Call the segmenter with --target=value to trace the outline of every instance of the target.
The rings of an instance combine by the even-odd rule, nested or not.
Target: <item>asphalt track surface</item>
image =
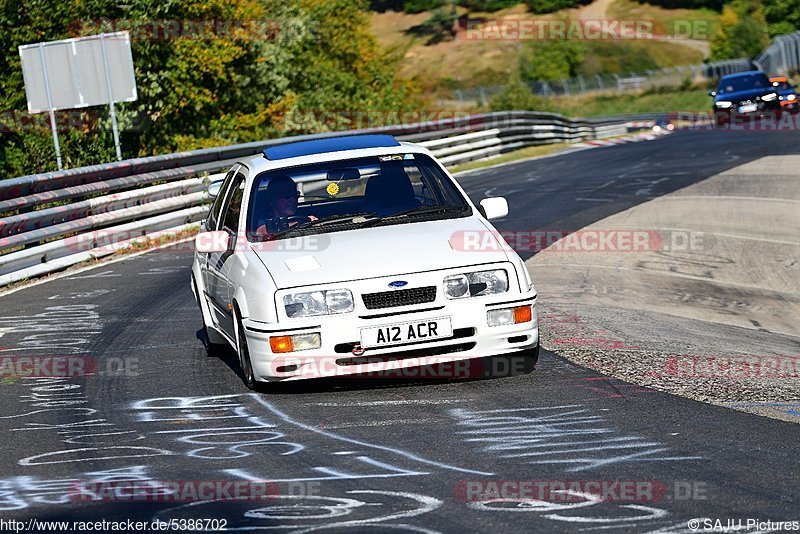
[[[497,378],[450,380],[337,379],[274,388],[270,393],[251,393],[243,387],[235,357],[207,358],[198,338],[200,317],[188,285],[191,253],[166,249],[109,264],[0,297],[1,356],[83,356],[98,374],[83,378],[5,380],[0,387],[0,518],[26,520],[224,520],[228,530],[411,532],[604,531],[687,532],[690,519],[780,521],[800,518],[797,425],[705,404],[607,379],[545,350],[536,369]],[[488,194],[508,196],[512,214],[497,225],[502,230],[573,229],[760,156],[796,152],[800,136],[786,133],[678,133],[658,140],[576,152],[462,175],[460,179],[475,201]],[[102,502],[81,502],[77,486],[135,480],[164,484],[176,481],[274,481],[269,501],[130,502],[107,494]],[[612,490],[604,500],[573,492],[551,494],[549,504],[514,499],[511,485],[499,501],[476,498],[477,480],[491,493],[494,483],[519,480],[553,482],[639,483],[644,491],[634,498]]]

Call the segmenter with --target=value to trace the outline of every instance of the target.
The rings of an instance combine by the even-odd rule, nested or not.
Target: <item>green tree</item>
[[[26,102],[17,47],[22,44],[129,28],[139,97],[136,102],[118,105],[124,156],[131,157],[257,140],[296,133],[330,129],[326,121],[305,121],[299,129],[286,120],[295,112],[340,112],[347,113],[386,110],[401,111],[419,106],[416,87],[396,76],[398,58],[385,55],[370,32],[366,0],[169,0],[129,0],[123,3],[110,0],[65,0],[53,3],[32,2],[23,11],[13,0],[0,0],[0,112],[24,113]],[[12,129],[0,138],[0,176],[11,176],[54,169],[55,160],[47,127]],[[104,162],[114,157],[105,109],[96,107],[85,127],[61,132],[62,152],[69,167]]]
[[[762,0],[763,10],[764,16],[767,23],[770,36],[786,34],[800,29],[800,0]]]
[[[576,75],[579,67],[583,62],[587,50],[583,42],[570,40],[563,40],[559,41],[535,41],[528,44],[520,58],[520,71],[523,81],[547,81],[572,77]]]
[[[769,41],[766,22],[760,4],[753,2],[736,2],[724,7],[719,22],[717,30],[710,43],[710,55],[712,60],[722,60],[756,56],[768,45]]]
[[[484,12],[492,12],[518,5],[519,0],[459,0],[458,3],[461,6],[473,11]]]
[[[300,6],[310,17],[314,32],[314,40],[305,40],[287,68],[290,78],[290,88],[299,95],[298,106],[302,110],[339,111],[389,111],[400,111],[410,109],[416,105],[414,86],[396,76],[398,58],[387,56],[369,30],[369,16],[366,2],[361,0],[300,0]]]
[[[431,11],[431,15],[427,20],[423,22],[420,29],[424,32],[432,35],[427,43],[432,44],[446,40],[452,39],[454,35],[454,26],[459,16],[457,12],[455,0],[445,0],[442,4]]]
[[[564,9],[571,8],[590,3],[592,0],[525,0],[525,2],[531,12],[539,14],[555,12]]]
[[[532,110],[535,111],[551,111],[546,100],[533,94],[530,87],[521,77],[519,72],[514,72],[501,92],[495,95],[490,99],[489,106],[492,111]]]
[[[27,115],[27,102],[24,87],[18,46],[29,43],[71,37],[67,27],[76,21],[91,17],[93,10],[103,11],[108,7],[103,0],[94,0],[85,3],[73,1],[61,2],[30,2],[23,5],[13,0],[0,0],[0,112],[3,116],[0,137],[0,179],[35,172],[39,170],[55,168],[55,153],[46,114],[31,116]],[[63,112],[57,114],[60,133],[60,141],[63,159],[66,165],[73,166],[112,160],[113,156],[113,141],[105,128],[106,111],[100,108],[93,108],[93,113],[82,114],[79,128],[62,129],[69,122],[62,120],[67,116]]]
[[[705,8],[717,11],[721,10],[726,0],[646,0],[646,3],[661,6],[670,9],[677,9],[681,8],[690,9],[698,9]]]
[[[443,0],[405,0],[403,3],[403,10],[407,13],[419,13],[432,10],[441,7],[443,3]]]

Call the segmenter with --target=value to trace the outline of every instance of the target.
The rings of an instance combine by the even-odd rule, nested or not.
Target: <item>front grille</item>
[[[374,293],[365,294],[361,295],[366,308],[371,310],[429,303],[436,299],[436,286],[425,286],[427,287],[414,288]]]

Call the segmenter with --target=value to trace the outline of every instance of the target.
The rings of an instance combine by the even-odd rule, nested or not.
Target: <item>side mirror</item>
[[[197,252],[204,253],[220,252],[224,253],[232,250],[235,242],[235,236],[231,235],[227,232],[223,231],[208,231],[198,233],[195,239],[195,248]]]
[[[503,197],[492,197],[481,200],[480,203],[481,212],[484,217],[490,220],[505,217],[509,212],[507,200]]]
[[[218,181],[211,182],[208,187],[207,192],[211,198],[216,198],[218,195],[224,180],[216,180]]]
[[[712,90],[713,91],[709,91],[709,96],[713,97],[717,96],[717,92]]]

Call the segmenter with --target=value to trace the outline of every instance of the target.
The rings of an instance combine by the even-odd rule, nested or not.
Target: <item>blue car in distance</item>
[[[782,110],[777,91],[765,73],[760,71],[748,71],[724,76],[719,80],[717,90],[709,93],[713,98],[713,110],[718,120],[725,122],[734,115],[763,114],[771,112],[776,114]]]

